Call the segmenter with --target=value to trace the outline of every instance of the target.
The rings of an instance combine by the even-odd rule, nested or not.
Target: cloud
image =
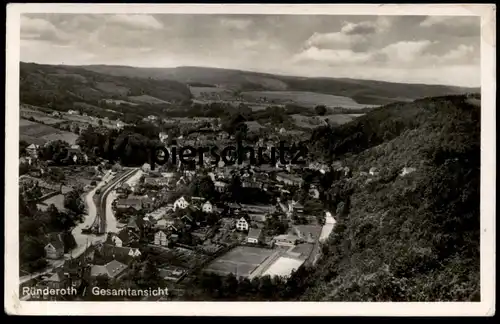
[[[72,40],[69,34],[59,29],[53,24],[47,20],[40,18],[33,18],[26,16],[21,16],[21,40],[33,40],[44,41],[53,43],[57,45],[63,45],[67,44]]]
[[[410,63],[416,61],[432,43],[431,41],[427,40],[422,40],[420,41],[403,41],[391,44],[383,48],[378,52],[381,54],[386,55],[389,61],[396,61],[404,63]]]
[[[37,33],[47,31],[54,31],[57,29],[56,28],[53,24],[46,20],[39,18],[31,18],[27,16],[23,15],[22,17],[21,15],[21,33]]]
[[[367,50],[369,47],[370,36],[379,33],[385,32],[391,25],[390,19],[386,17],[380,17],[374,21],[364,21],[356,23],[350,22],[344,22],[339,32],[321,33],[316,32],[306,41],[305,46],[308,47],[313,47],[333,49],[351,49],[355,52],[361,52]]]
[[[464,16],[429,16],[420,23],[420,27],[427,29],[432,32],[437,33],[444,34],[452,36],[461,37],[477,37],[480,33],[480,17]]]
[[[224,18],[220,20],[220,22],[221,26],[232,29],[243,30],[247,29],[252,23],[253,22],[249,19],[242,19],[228,18]]]
[[[367,38],[363,35],[348,35],[342,32],[324,33],[319,33],[315,32],[305,43],[306,47],[313,47],[333,49],[347,49],[351,48],[357,44],[361,43],[366,42]]]
[[[325,63],[329,65],[359,64],[362,64],[368,62],[372,59],[372,54],[366,53],[356,53],[351,50],[347,49],[322,49],[315,47],[311,47],[307,49],[296,55],[292,59],[292,61],[297,63],[302,62],[318,62]]]
[[[366,21],[365,22],[357,23],[347,23],[342,27],[341,32],[342,34],[349,35],[359,35],[359,34],[363,35],[375,33],[377,29],[376,25],[374,22]]]
[[[313,64],[329,66],[349,66],[356,67],[362,64],[364,68],[370,66],[375,67],[400,68],[404,68],[412,70],[436,65],[445,66],[465,65],[475,63],[474,58],[476,53],[473,46],[462,44],[441,54],[432,53],[432,46],[440,44],[427,40],[421,40],[417,41],[399,41],[378,49],[373,49],[366,52],[357,52],[350,49],[327,49],[315,47],[308,47],[292,57],[291,62],[297,64]]]
[[[157,19],[150,15],[142,14],[138,14],[136,15],[114,15],[110,17],[109,22],[120,24],[130,28],[147,29],[159,30],[163,28],[163,26]]]

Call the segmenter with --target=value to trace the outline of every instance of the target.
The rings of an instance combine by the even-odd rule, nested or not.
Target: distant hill
[[[63,111],[64,105],[69,106],[75,102],[83,102],[96,105],[98,101],[109,99],[129,101],[129,97],[136,101],[140,100],[151,102],[178,102],[191,99],[191,93],[186,85],[177,81],[140,78],[134,78],[94,72],[87,69],[72,66],[56,65],[45,65],[20,62],[20,98],[22,103],[55,108],[59,107]]]
[[[466,88],[438,85],[410,84],[340,78],[313,78],[286,76],[246,71],[189,66],[173,68],[141,68],[124,66],[90,65],[81,68],[100,73],[119,76],[173,80],[189,84],[217,85],[236,90],[245,91],[306,91],[348,97],[361,104],[374,105],[380,105],[398,101],[409,101],[425,97],[460,94],[480,91],[476,88]]]

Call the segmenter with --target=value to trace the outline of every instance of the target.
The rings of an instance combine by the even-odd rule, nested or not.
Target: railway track
[[[125,181],[133,175],[138,170],[136,169],[126,170],[126,171],[101,188],[101,192],[98,197],[98,202],[96,208],[97,214],[91,227],[95,232],[97,234],[104,234],[106,231],[106,201],[109,194],[116,186],[118,184]]]

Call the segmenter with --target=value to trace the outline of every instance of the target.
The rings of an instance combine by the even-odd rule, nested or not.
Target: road
[[[115,179],[109,170],[103,177],[102,181],[92,190],[85,196],[85,201],[87,208],[87,216],[85,216],[84,221],[76,226],[72,231],[77,245],[70,253],[65,254],[63,259],[49,261],[49,267],[41,271],[20,277],[20,285],[32,279],[45,274],[51,273],[54,269],[62,266],[66,260],[79,257],[86,249],[90,244],[94,244],[105,240],[107,238],[103,235],[99,236],[82,234],[81,230],[86,227],[91,225],[94,221],[97,215],[97,211],[100,210],[106,211],[107,200],[113,199],[113,197],[106,199],[115,186],[122,181],[132,176],[139,169],[127,170],[124,174]],[[93,198],[97,189],[104,188],[103,192],[100,198],[98,206],[95,205]],[[106,219],[106,212],[101,214],[104,219]],[[102,222],[104,226],[106,226],[106,221]],[[111,217],[114,218],[114,214],[107,217]],[[108,203],[111,204],[112,200]]]

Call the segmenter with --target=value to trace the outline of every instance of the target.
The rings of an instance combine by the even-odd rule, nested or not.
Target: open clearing
[[[328,124],[333,125],[339,125],[347,123],[353,120],[358,117],[364,114],[334,114],[323,116],[306,116],[298,114],[293,114],[295,115],[291,115],[296,125],[303,128],[314,128],[326,125],[325,121],[327,120]]]
[[[69,132],[59,130],[50,126],[22,119],[20,121],[20,139],[25,141],[29,143],[34,143],[39,145],[43,145],[47,142],[55,140],[62,140],[67,142],[71,145],[75,144],[78,137],[76,134]]]
[[[205,271],[213,272],[221,275],[225,275],[232,273],[238,276],[247,277],[263,263],[277,252],[273,250],[246,246],[239,246],[228,252],[211,263],[205,268]]]
[[[251,101],[260,100],[261,98],[265,98],[267,102],[274,103],[288,104],[293,103],[301,106],[313,108],[318,105],[324,105],[328,107],[340,107],[354,109],[374,106],[372,105],[365,105],[357,103],[353,99],[346,97],[311,92],[297,91],[249,91],[241,94],[244,99]]]
[[[277,276],[285,276],[285,277],[290,275],[292,271],[298,269],[305,261],[292,258],[285,257],[281,257],[276,261],[264,272],[263,276],[269,275],[270,277]]]

